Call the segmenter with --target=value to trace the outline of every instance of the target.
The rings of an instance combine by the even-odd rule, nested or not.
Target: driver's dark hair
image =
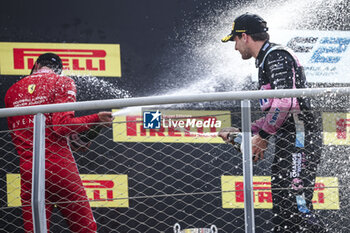
[[[41,55],[40,55],[36,61],[36,64],[41,66],[45,66],[51,69],[57,74],[61,74],[63,65],[62,66],[62,61],[60,57],[57,55],[53,53],[46,53]],[[34,67],[33,68],[34,70]]]
[[[259,33],[249,34],[255,42],[256,41],[265,41],[270,39],[270,35],[266,32],[261,32]],[[242,36],[242,34],[238,35],[237,35],[240,39]]]

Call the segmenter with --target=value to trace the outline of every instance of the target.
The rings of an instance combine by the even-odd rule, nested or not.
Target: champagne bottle
[[[103,127],[103,125],[94,125],[96,126],[92,126],[89,130],[85,132],[80,134],[80,138],[83,142],[87,143],[96,138],[99,134]]]
[[[88,131],[82,133],[70,135],[70,143],[74,151],[78,151],[82,149],[84,149],[84,150],[88,148],[92,140],[96,138],[99,134],[103,127],[103,125],[94,125],[96,126],[92,126]]]
[[[230,132],[228,135],[229,143],[230,141],[233,145],[233,146],[237,151],[241,152],[242,137],[242,133],[240,132]]]

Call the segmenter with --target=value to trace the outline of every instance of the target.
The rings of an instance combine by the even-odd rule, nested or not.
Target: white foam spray
[[[101,95],[106,97],[104,98],[129,98],[132,96],[131,95],[128,91],[116,86],[116,84],[108,82],[107,80],[101,79],[94,76],[76,76],[75,79],[76,83],[79,85],[83,92],[80,92],[79,95],[84,95],[82,96],[88,95],[89,100],[90,99],[101,99]]]
[[[251,81],[252,77],[257,75],[257,71],[254,64],[254,59],[242,61],[240,53],[234,49],[235,43],[230,42],[226,43],[221,43],[221,38],[230,33],[234,19],[241,14],[248,12],[258,14],[266,20],[271,34],[279,30],[316,29],[311,25],[319,25],[320,28],[324,28],[326,23],[319,18],[320,14],[327,15],[335,11],[336,7],[345,0],[289,0],[285,1],[265,0],[258,0],[247,5],[238,6],[233,4],[222,11],[213,11],[211,15],[206,15],[207,20],[203,23],[193,26],[188,22],[190,28],[187,35],[183,37],[184,42],[189,47],[188,57],[172,71],[181,70],[179,76],[189,77],[182,87],[172,90],[167,94],[200,93],[204,93],[218,91],[234,91],[241,90],[246,83]],[[270,41],[278,43],[272,36]]]
[[[254,59],[246,60],[242,60],[240,53],[233,48],[235,44],[231,42],[225,43],[221,43],[221,38],[228,34],[232,27],[233,20],[241,14],[248,12],[258,14],[268,22],[269,31],[271,35],[277,30],[314,29],[309,25],[319,25],[323,23],[318,17],[321,13],[326,15],[333,11],[343,0],[281,0],[277,1],[273,0],[258,0],[245,5],[234,5],[226,6],[224,10],[212,10],[209,15],[205,15],[206,19],[202,22],[185,22],[185,26],[189,29],[183,35],[179,35],[180,39],[187,49],[183,56],[173,60],[174,64],[167,67],[173,67],[159,75],[163,77],[158,79],[168,83],[160,83],[166,88],[158,88],[163,91],[158,95],[169,95],[196,94],[221,91],[236,91],[241,90],[246,84],[251,82],[257,74],[257,70],[254,64]],[[124,109],[119,114],[127,114],[133,112],[137,109],[141,112],[142,107],[133,107]],[[279,43],[272,36],[271,41]],[[171,106],[182,107],[183,105],[178,104]],[[173,51],[175,55],[178,51]]]

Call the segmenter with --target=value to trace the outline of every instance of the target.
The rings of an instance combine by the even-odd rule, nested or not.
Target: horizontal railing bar
[[[201,102],[208,102],[230,100],[257,99],[274,98],[301,97],[307,97],[318,96],[330,94],[343,95],[350,94],[350,87],[339,87],[337,88],[318,88],[296,89],[288,89],[256,91],[247,91],[225,92],[206,93],[182,95],[169,95],[159,96],[141,97],[121,99],[112,99],[102,100],[86,101],[71,103],[40,105],[35,106],[0,109],[0,117],[4,117],[24,115],[33,115],[39,113],[45,113],[88,110],[107,109],[139,106],[174,104],[190,103]]]

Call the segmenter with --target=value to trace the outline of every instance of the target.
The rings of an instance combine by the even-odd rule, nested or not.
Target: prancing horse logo
[[[28,86],[28,92],[31,94],[34,92],[36,85],[34,84],[32,84]]]

